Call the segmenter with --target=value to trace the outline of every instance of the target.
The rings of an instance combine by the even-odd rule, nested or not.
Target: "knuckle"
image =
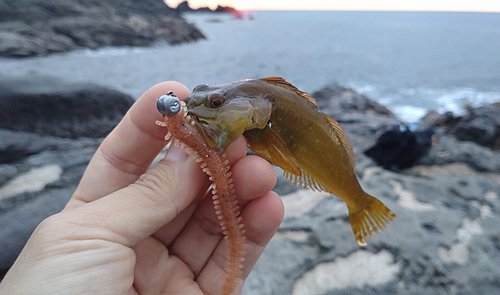
[[[175,175],[171,169],[168,169],[167,165],[159,164],[146,173],[140,176],[134,185],[138,189],[141,194],[156,202],[158,202],[163,199],[164,196],[171,195],[175,191],[176,187]]]

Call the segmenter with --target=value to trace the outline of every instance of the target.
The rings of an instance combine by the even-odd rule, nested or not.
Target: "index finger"
[[[185,99],[190,93],[186,86],[178,82],[170,81],[157,84],[150,88],[137,100],[114,130],[108,135],[94,155],[89,164],[74,194],[65,208],[72,208],[93,201],[122,188],[136,181],[142,174],[146,172],[152,162],[165,145],[164,137],[166,133],[166,129],[155,124],[155,120],[162,120],[162,116],[156,108],[156,99],[172,90],[180,99]]]

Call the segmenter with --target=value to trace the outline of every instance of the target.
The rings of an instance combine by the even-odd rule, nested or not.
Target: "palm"
[[[148,238],[134,248],[137,257],[134,278],[133,293],[144,294],[161,294],[167,289],[169,294],[203,294],[202,288],[195,280],[195,276],[193,270],[183,261],[175,255],[171,255],[166,247],[160,242],[154,238]]]

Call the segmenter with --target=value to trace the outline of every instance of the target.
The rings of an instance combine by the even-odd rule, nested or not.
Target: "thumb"
[[[205,183],[205,176],[195,161],[185,153],[181,147],[176,147],[172,145],[165,157],[154,167],[141,176],[136,182],[122,189],[76,209],[69,215],[73,221],[78,220],[85,222],[92,220],[93,228],[100,227],[107,232],[111,232],[118,243],[129,246],[133,246],[172,220],[190,204],[195,199]]]

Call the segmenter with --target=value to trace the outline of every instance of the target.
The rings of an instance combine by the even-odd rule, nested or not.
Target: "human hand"
[[[223,237],[212,203],[210,193],[204,197],[210,183],[198,164],[179,147],[171,147],[162,161],[148,171],[148,167],[164,146],[165,129],[154,124],[162,118],[156,108],[156,98],[172,90],[181,100],[188,96],[189,90],[181,84],[174,82],[163,82],[152,87],[135,103],[120,123],[103,142],[91,161],[77,189],[64,210],[44,220],[33,233],[20,255],[0,285],[0,294],[219,294],[226,277],[224,268],[229,250],[227,242]],[[281,222],[283,215],[283,205],[278,195],[271,191],[276,181],[274,169],[264,160],[255,156],[246,156],[246,143],[241,137],[226,150],[230,164],[246,237],[246,252],[241,276],[235,293],[240,293],[246,278]]]

